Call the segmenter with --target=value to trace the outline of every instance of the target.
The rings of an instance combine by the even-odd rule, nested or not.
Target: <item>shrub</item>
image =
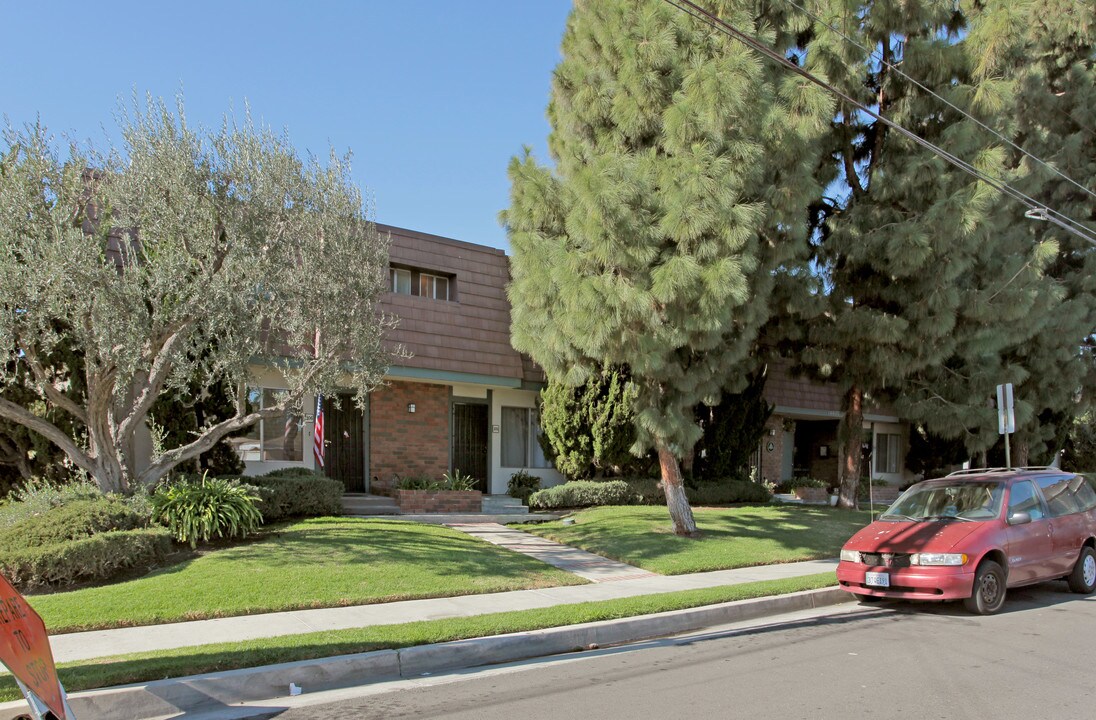
[[[827,484],[821,480],[809,477],[798,477],[787,481],[782,485],[793,491],[796,488],[826,488]]]
[[[257,477],[249,477],[237,479],[256,488],[259,499],[256,505],[266,523],[292,517],[335,516],[342,514],[341,500],[344,490],[343,483],[306,470],[302,473],[293,474],[283,471],[278,471]]]
[[[442,490],[467,491],[475,490],[478,482],[475,478],[469,475],[463,474],[458,470],[454,470],[452,474],[446,473],[443,476]]]
[[[204,476],[199,480],[184,478],[157,490],[153,496],[154,520],[167,526],[176,541],[189,543],[193,549],[198,543],[224,537],[243,537],[257,529],[264,519],[254,503],[259,500],[254,488],[226,478],[209,478]]]
[[[97,534],[118,530],[130,530],[146,527],[149,520],[136,512],[120,499],[100,495],[95,498],[78,499],[56,507],[38,515],[29,516],[17,524],[0,530],[0,548],[5,550],[49,545],[89,537]]]
[[[765,503],[771,500],[771,492],[762,484],[740,479],[727,479],[709,482],[702,482],[692,486],[687,485],[685,489],[689,502],[695,504]],[[652,478],[628,478],[627,482],[633,495],[633,503],[640,505],[665,505],[665,496],[659,480]]]
[[[525,504],[529,505],[529,498],[532,494],[540,489],[540,478],[531,474],[524,470],[512,474],[507,487],[507,492],[511,497],[519,499]]]
[[[101,533],[86,538],[48,545],[15,549],[0,552],[0,572],[19,589],[29,589],[48,586],[59,587],[83,581],[105,581],[129,568],[150,567],[163,560],[172,549],[171,534],[163,527]]]
[[[632,493],[628,483],[620,480],[598,482],[594,481],[573,481],[535,492],[529,497],[529,507],[543,509],[581,507],[604,505],[631,505]]]
[[[426,475],[414,475],[401,478],[396,485],[396,489],[409,490],[442,491],[448,490],[465,491],[475,490],[478,481],[469,475],[461,474],[460,470],[454,470],[453,474],[446,473],[441,480],[436,479]]]
[[[76,500],[104,497],[102,493],[96,485],[86,479],[59,485],[48,481],[32,478],[11,493],[11,501],[0,508],[0,527],[12,526],[31,516],[43,514],[51,509]]]
[[[716,482],[702,483],[694,488],[686,488],[686,493],[690,503],[701,505],[715,505],[739,503],[768,503],[771,499],[771,493],[764,485],[746,480],[725,480]]]
[[[258,477],[262,478],[295,477],[312,477],[316,478],[327,479],[323,473],[309,468],[301,467],[289,467],[273,470]]]
[[[640,505],[665,505],[665,496],[659,479],[655,478],[625,478],[624,481],[628,484],[633,496],[632,503]]]

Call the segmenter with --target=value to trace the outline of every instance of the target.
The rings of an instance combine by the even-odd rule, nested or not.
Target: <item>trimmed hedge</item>
[[[631,504],[633,494],[627,483],[621,480],[600,481],[584,481],[580,480],[566,483],[535,492],[529,498],[529,508],[541,509],[584,507],[600,505],[624,505]]]
[[[608,481],[574,481],[536,492],[530,497],[529,507],[540,509],[549,509],[606,505],[665,505],[665,496],[657,479],[647,478],[627,478]],[[690,503],[698,505],[719,505],[739,503],[768,503],[771,499],[771,494],[763,485],[745,480],[725,480],[717,482],[703,482],[694,487],[686,486],[686,494]]]
[[[0,572],[14,585],[21,590],[43,587],[59,587],[83,581],[105,581],[130,568],[138,567],[147,568],[161,561],[172,551],[173,546],[170,532],[162,527],[101,533],[85,538],[42,546],[8,550],[0,553]]]
[[[686,494],[691,504],[698,505],[718,505],[740,503],[768,503],[772,497],[769,491],[762,484],[744,480],[728,480],[712,483],[701,483],[695,488],[686,487]]]
[[[337,516],[342,514],[341,500],[345,489],[342,483],[306,469],[283,469],[261,476],[235,478],[258,489],[260,500],[255,504],[262,514],[264,524],[290,517]]]
[[[78,499],[52,508],[46,512],[24,518],[15,525],[0,530],[0,551],[44,546],[88,537],[109,531],[138,529],[149,526],[148,520],[121,500],[104,496],[94,498]]]

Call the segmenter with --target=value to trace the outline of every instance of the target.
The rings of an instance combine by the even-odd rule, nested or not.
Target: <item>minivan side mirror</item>
[[[1027,512],[1021,512],[1023,511],[1011,513],[1008,517],[1007,522],[1010,525],[1020,525],[1030,523],[1032,520],[1031,515]]]

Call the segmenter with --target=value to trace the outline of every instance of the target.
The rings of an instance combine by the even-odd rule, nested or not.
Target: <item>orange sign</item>
[[[4,577],[0,574],[0,659],[13,675],[36,695],[54,715],[62,719],[66,718],[61,688],[56,671],[45,625],[37,613]]]

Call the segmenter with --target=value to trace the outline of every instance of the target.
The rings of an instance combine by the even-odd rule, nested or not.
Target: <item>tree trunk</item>
[[[661,469],[662,483],[670,516],[672,521],[674,534],[680,536],[695,537],[699,536],[691,509],[684,489],[683,480],[677,458],[665,445],[660,442],[656,444]]]
[[[857,507],[857,495],[861,468],[863,425],[863,390],[854,384],[845,395],[844,404],[844,413],[839,431],[841,454],[839,468],[839,488],[837,506],[852,510]]]
[[[1026,438],[1013,434],[1014,442],[1011,447],[1012,463],[1013,467],[1023,468],[1029,466],[1030,452],[1030,446]]]

